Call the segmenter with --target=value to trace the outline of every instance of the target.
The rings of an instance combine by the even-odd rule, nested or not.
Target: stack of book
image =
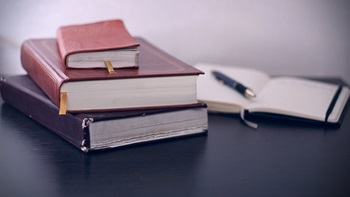
[[[13,76],[5,78],[1,81],[1,94],[4,101],[43,125],[83,151],[106,149],[132,144],[195,134],[206,133],[208,128],[207,109],[205,104],[197,101],[196,92],[196,80],[202,71],[188,65],[157,48],[142,38],[134,38],[126,30],[121,20],[113,20],[89,24],[65,26],[58,29],[57,38],[49,39],[31,39],[24,42],[21,49],[21,59],[23,68],[27,71],[28,75]]]

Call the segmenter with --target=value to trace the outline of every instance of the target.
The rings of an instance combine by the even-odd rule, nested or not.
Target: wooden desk
[[[330,129],[297,123],[269,120],[259,121],[258,131],[245,126],[236,116],[229,116],[214,114],[209,114],[209,135],[203,135],[121,148],[107,151],[85,154],[40,125],[11,107],[0,100],[0,196],[140,196],[324,196],[350,196],[350,114],[347,110],[342,126],[337,129]]]

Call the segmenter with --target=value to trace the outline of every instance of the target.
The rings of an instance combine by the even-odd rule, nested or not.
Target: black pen
[[[215,77],[217,80],[221,81],[226,85],[227,85],[240,93],[244,96],[248,98],[252,98],[256,97],[256,94],[249,88],[236,81],[225,75],[217,71],[212,71],[212,73]]]

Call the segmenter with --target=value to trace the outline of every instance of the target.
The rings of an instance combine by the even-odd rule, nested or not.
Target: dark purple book
[[[132,110],[108,112],[90,113],[79,113],[75,114],[69,113],[63,116],[58,114],[59,109],[41,90],[27,75],[21,75],[2,78],[0,85],[2,98],[7,103],[49,129],[83,151],[107,149],[133,144],[196,134],[206,133],[208,128],[207,109],[205,103],[199,103],[190,107],[168,108],[140,110]]]

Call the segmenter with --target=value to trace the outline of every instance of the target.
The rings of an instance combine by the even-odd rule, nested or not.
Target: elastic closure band
[[[328,108],[325,116],[325,121],[327,124],[328,120],[328,119],[333,110],[334,106],[335,106],[336,102],[337,101],[343,87],[344,86],[339,86]]]
[[[240,116],[243,122],[248,126],[252,128],[257,129],[258,125],[258,124],[255,123],[250,121],[246,120],[244,116],[245,116],[245,109],[243,108],[241,108],[240,112]]]

